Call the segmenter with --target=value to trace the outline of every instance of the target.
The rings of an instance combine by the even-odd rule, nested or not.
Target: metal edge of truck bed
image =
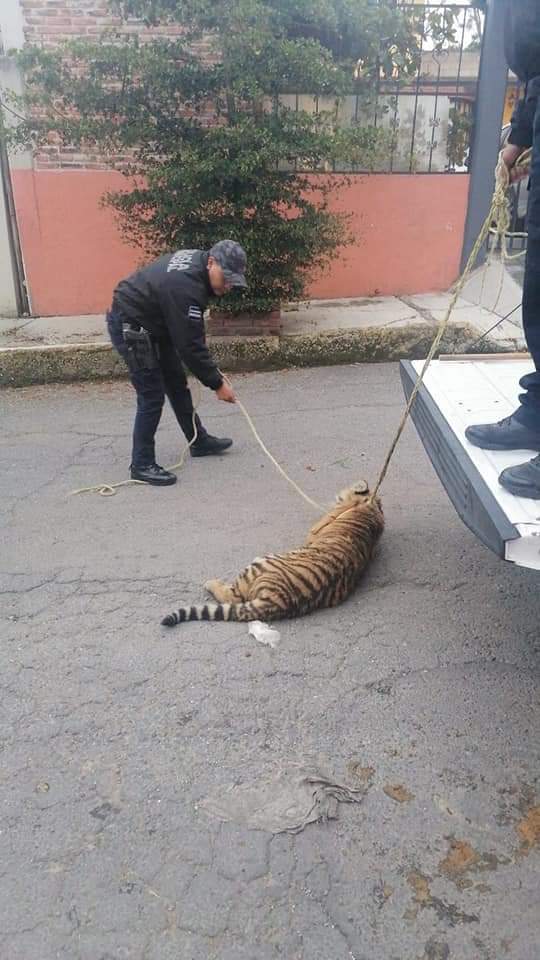
[[[411,410],[411,416],[429,458],[457,513],[465,524],[483,544],[504,559],[506,542],[520,538],[519,532],[509,520],[474,464],[468,457],[465,450],[441,413],[427,388],[422,384]],[[405,394],[408,400],[417,380],[417,373],[411,361],[400,361],[400,374]]]

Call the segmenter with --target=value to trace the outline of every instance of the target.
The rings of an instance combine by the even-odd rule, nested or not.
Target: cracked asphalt
[[[133,401],[128,383],[35,387],[1,393],[2,437],[1,505],[5,513],[0,585],[2,613],[2,779],[0,957],[8,960],[532,960],[540,955],[539,574],[503,564],[477,542],[456,517],[411,426],[403,437],[383,490],[387,529],[364,584],[343,607],[280,625],[282,643],[276,651],[258,646],[242,624],[195,624],[166,631],[158,623],[179,601],[203,599],[202,583],[209,577],[232,575],[255,556],[298,544],[315,516],[266,461],[238,412],[205,393],[201,414],[211,432],[234,437],[233,451],[219,460],[191,460],[174,488],[123,488],[115,497],[67,496],[76,487],[127,476]],[[396,365],[357,365],[235,377],[235,385],[272,452],[312,496],[325,502],[351,480],[375,477],[402,410],[403,399]],[[371,785],[361,805],[340,805],[339,820],[310,826],[297,836],[267,834],[219,823],[199,808],[200,801],[223,785],[255,779],[280,763],[320,757],[341,777],[370,779]],[[159,462],[178,461],[181,437],[168,411],[158,433]]]

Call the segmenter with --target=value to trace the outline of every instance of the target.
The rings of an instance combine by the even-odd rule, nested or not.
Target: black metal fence
[[[374,90],[367,96],[360,83],[358,91],[343,98],[336,113],[334,103],[307,95],[289,94],[279,98],[290,108],[311,112],[332,112],[339,125],[356,124],[379,131],[379,149],[372,150],[369,167],[351,164],[334,168],[335,172],[371,170],[396,173],[467,173],[480,59],[484,15],[467,3],[412,3],[395,1],[406,17],[415,38],[413,54],[405,73],[396,62],[395,77],[388,75],[388,63],[381,71]]]
[[[383,82],[379,85],[378,98],[385,104],[384,121],[394,134],[387,169],[391,172],[447,172],[460,173],[467,172],[473,124],[483,28],[483,15],[469,4],[458,3],[424,4],[399,3],[402,8],[412,20],[418,40],[417,70],[413,79],[396,86],[388,103],[388,85]]]

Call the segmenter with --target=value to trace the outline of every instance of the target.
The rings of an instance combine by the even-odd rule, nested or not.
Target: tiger
[[[340,492],[332,509],[312,527],[303,546],[280,555],[272,554],[256,558],[230,585],[217,579],[207,581],[203,587],[218,602],[182,607],[161,620],[163,626],[171,627],[189,621],[269,621],[303,616],[316,610],[334,607],[344,601],[354,590],[367,567],[385,524],[380,498],[371,498],[367,484],[361,482]]]

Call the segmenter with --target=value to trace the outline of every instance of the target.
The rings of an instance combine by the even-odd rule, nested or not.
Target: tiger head
[[[330,529],[333,522],[356,507],[362,509],[362,513],[370,516],[381,531],[384,524],[384,517],[380,499],[376,497],[372,502],[368,484],[364,481],[360,481],[350,487],[344,489],[337,495],[334,507],[310,530],[311,539],[317,537],[323,532]]]
[[[352,486],[344,489],[339,492],[336,497],[336,504],[349,503],[359,498],[366,500],[369,496],[369,488],[367,482],[362,479]]]
[[[371,502],[371,496],[368,484],[365,480],[361,480],[352,486],[344,489],[336,496],[336,505],[339,509],[340,505],[347,509],[355,506],[360,506]],[[373,502],[373,506],[382,514],[382,507],[380,499],[377,496]]]

